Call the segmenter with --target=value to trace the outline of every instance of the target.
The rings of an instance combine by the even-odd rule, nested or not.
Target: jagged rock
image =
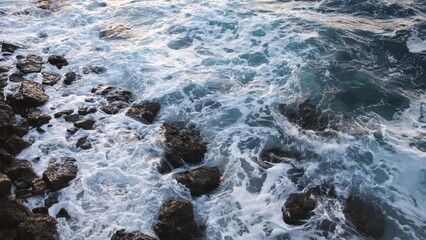
[[[303,129],[318,131],[322,131],[326,129],[329,125],[329,121],[328,116],[324,115],[319,108],[313,105],[309,99],[305,99],[293,105],[280,105],[280,112],[285,116],[286,116],[289,122],[296,124]]]
[[[62,69],[61,68],[68,65],[68,63],[66,59],[63,56],[53,55],[48,58],[48,62],[52,65],[55,65],[58,69]]]
[[[14,134],[9,137],[5,137],[7,138],[0,137],[0,147],[4,149],[9,153],[13,155],[17,155],[18,154],[24,149],[30,146],[31,146],[32,143],[23,139],[17,135],[15,134]]]
[[[2,172],[9,166],[11,162],[15,160],[15,158],[10,154],[6,151],[4,149],[0,148],[0,172]]]
[[[23,222],[19,224],[18,229],[18,239],[27,240],[55,240],[58,238],[57,227],[57,221],[52,217],[48,215],[42,214],[29,214]]]
[[[113,102],[118,101],[126,102],[128,103],[132,101],[133,95],[130,91],[120,89],[112,86],[101,84],[92,89],[91,92],[97,94],[104,96],[109,102]]]
[[[32,167],[30,162],[26,160],[20,160],[14,159],[6,169],[5,172],[7,175],[12,181],[16,186],[19,189],[27,189],[32,187],[32,182],[37,176]]]
[[[51,194],[50,192],[48,196],[44,201],[44,206],[48,208],[49,208],[55,204],[59,203],[59,193],[55,192],[51,192]]]
[[[8,102],[12,107],[17,108],[30,108],[44,105],[48,101],[49,97],[44,91],[42,85],[36,82],[26,80],[22,82],[22,83],[17,93],[13,95],[9,95],[7,98]]]
[[[346,201],[346,205],[344,209],[344,213],[347,220],[351,222],[359,232],[368,237],[375,239],[381,239],[383,235],[386,224],[385,220],[386,218],[379,208],[372,204],[364,200],[357,196],[351,195]]]
[[[37,0],[37,4],[39,8],[46,10],[51,10],[52,8],[52,0]]]
[[[74,123],[74,127],[79,128],[81,128],[86,130],[90,130],[94,129],[94,125],[96,121],[92,119],[83,119],[85,120],[81,120]]]
[[[68,115],[64,116],[65,121],[69,122],[73,122],[74,123],[80,120],[80,116],[77,114],[70,114],[72,115]]]
[[[59,118],[63,116],[64,115],[69,115],[73,113],[75,111],[72,109],[64,109],[66,110],[62,110],[60,111],[55,113],[54,116],[55,118]]]
[[[70,181],[76,177],[78,169],[77,168],[75,159],[70,157],[62,157],[62,158],[50,160],[49,164],[47,168],[43,174],[43,180],[47,183],[49,187],[55,191],[63,188],[68,186]]]
[[[44,72],[42,73],[43,77],[42,83],[45,85],[49,85],[52,86],[56,84],[61,79],[61,75],[56,73],[50,72]]]
[[[32,212],[35,214],[44,214],[48,215],[49,214],[48,209],[47,207],[37,207],[33,209],[32,208]]]
[[[20,73],[14,73],[9,76],[9,81],[14,82],[21,82],[27,79],[24,78],[24,75]]]
[[[0,128],[11,128],[14,123],[15,125],[16,121],[15,114],[13,111],[12,107],[10,106],[5,102],[1,100],[0,101]]]
[[[10,197],[4,196],[6,197],[0,197],[0,229],[12,229],[16,228],[19,224],[23,222],[30,213],[29,209],[16,200]]]
[[[32,73],[36,73],[41,72],[42,68],[42,57],[34,55],[27,55],[25,58],[21,59],[18,60],[17,67],[21,72],[25,74]]]
[[[7,195],[9,195],[11,191],[12,183],[12,181],[5,175],[0,173],[0,196]]]
[[[201,162],[207,149],[206,143],[203,142],[198,133],[189,131],[189,130],[183,128],[183,126],[178,124],[174,124],[164,123],[163,127],[165,130],[165,141],[167,145],[166,154],[167,163],[171,169],[181,167],[186,163],[193,164]]]
[[[160,212],[158,220],[154,227],[154,230],[160,239],[165,240],[169,240],[184,239],[186,240],[199,239],[200,237],[199,231],[194,219],[193,208],[191,202],[183,200],[169,200],[164,203],[160,209]]]
[[[77,78],[77,76],[75,72],[67,72],[65,75],[64,83],[68,85],[72,84]]]
[[[22,47],[20,46],[9,43],[3,42],[2,45],[2,52],[11,53],[13,53],[18,49]]]
[[[120,230],[117,230],[111,238],[111,240],[155,240],[155,238],[149,236],[136,231],[130,232],[125,232],[124,228]]]
[[[13,125],[13,132],[17,134],[20,137],[22,137],[28,133],[29,125],[28,120],[26,119],[22,119],[21,121]]]
[[[192,196],[197,197],[206,194],[210,193],[218,188],[220,184],[221,172],[216,168],[201,168],[187,172],[180,173],[176,174],[174,178],[180,183],[187,187],[190,191]]]
[[[37,178],[33,180],[32,185],[33,185],[32,192],[35,195],[39,195],[44,193],[47,189],[47,185],[45,181],[39,178]]]
[[[108,114],[113,115],[118,113],[124,109],[128,107],[128,104],[123,102],[114,102],[102,107],[101,106],[101,110]]]
[[[4,73],[9,71],[11,68],[10,66],[0,65],[0,73]]]
[[[104,67],[102,66],[98,66],[94,65],[92,66],[84,67],[82,71],[84,75],[85,74],[90,74],[92,73],[97,74],[101,74],[106,72],[108,70]]]
[[[97,112],[97,108],[94,106],[80,106],[78,109],[78,114],[81,115],[86,115],[88,114]]]
[[[160,104],[156,103],[147,102],[139,105],[134,105],[128,109],[126,115],[144,123],[148,123],[151,124],[154,120],[161,107]]]
[[[32,109],[28,109],[27,114],[27,118],[30,125],[31,126],[35,127],[39,127],[45,124],[49,123],[50,119],[51,121],[51,116],[50,116],[47,114],[38,109],[30,108]]]
[[[90,149],[92,147],[90,142],[87,141],[87,136],[83,137],[77,140],[76,145],[77,148],[80,148],[84,150]]]
[[[56,218],[63,218],[70,219],[71,217],[68,212],[65,208],[61,208],[57,214],[56,213]]]

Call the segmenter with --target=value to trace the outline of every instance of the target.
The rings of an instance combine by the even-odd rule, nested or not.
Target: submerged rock
[[[72,84],[77,78],[77,76],[75,72],[67,72],[65,75],[64,83],[68,85]]]
[[[216,168],[201,168],[187,172],[180,173],[176,174],[174,178],[180,183],[187,187],[190,191],[192,196],[197,197],[206,194],[210,193],[218,188],[220,184],[221,172]]]
[[[0,51],[8,53],[14,53],[17,49],[21,48],[21,46],[15,45],[10,43],[4,42],[2,44],[2,50]]]
[[[90,74],[92,73],[97,74],[101,74],[106,72],[108,70],[104,67],[102,66],[98,66],[94,65],[92,66],[84,67],[82,70],[83,74]]]
[[[48,185],[52,189],[56,191],[63,188],[68,186],[70,181],[76,177],[78,169],[76,165],[76,159],[69,157],[63,157],[59,159],[51,159],[47,168],[43,174],[43,179]]]
[[[352,195],[347,199],[344,212],[346,219],[350,221],[356,228],[359,232],[368,237],[375,239],[381,239],[384,233],[386,223],[384,214],[374,205],[356,196]]]
[[[112,86],[101,84],[92,89],[91,92],[100,95],[104,96],[109,102],[113,102],[118,101],[126,102],[128,103],[132,101],[133,95],[130,91],[120,89]]]
[[[55,204],[59,203],[59,193],[55,192],[50,192],[48,196],[44,201],[44,206],[48,208],[49,208]]]
[[[26,160],[13,160],[10,164],[6,169],[5,172],[6,174],[12,181],[18,189],[27,189],[32,187],[32,183],[35,178],[37,178],[37,176],[32,167],[30,162]]]
[[[116,231],[111,238],[111,240],[155,240],[155,238],[149,236],[136,231],[130,232],[125,232],[125,230],[123,229]]]
[[[298,160],[301,158],[301,154],[299,152],[281,149],[282,148],[270,148],[272,149],[267,149],[262,151],[260,155],[260,160],[265,163],[280,163],[288,161],[293,159]]]
[[[128,107],[128,104],[123,102],[114,102],[102,107],[101,106],[101,110],[108,114],[113,115],[117,114],[118,113],[124,109]]]
[[[52,86],[56,84],[61,79],[61,75],[56,73],[50,72],[44,72],[42,73],[43,77],[42,83],[45,85],[49,85]]]
[[[99,37],[102,39],[111,40],[120,39],[124,39],[129,38],[129,31],[131,28],[126,26],[122,24],[117,24],[119,25],[109,26],[99,32]]]
[[[41,106],[45,104],[49,100],[49,96],[45,93],[42,85],[36,82],[26,80],[22,82],[22,83],[17,93],[13,95],[9,95],[7,98],[8,103],[13,107],[20,108],[29,108]]]
[[[42,68],[42,57],[34,55],[27,55],[26,57],[18,60],[17,67],[21,72],[25,74],[32,73],[36,73],[41,72]]]
[[[51,116],[50,116],[47,114],[38,109],[30,108],[32,109],[28,109],[27,114],[27,118],[30,125],[34,127],[39,127],[45,124],[49,123],[50,119],[51,121]]]
[[[318,131],[323,131],[328,127],[329,123],[328,117],[323,114],[320,109],[319,109],[311,103],[309,99],[305,99],[293,105],[280,105],[280,111],[283,115],[287,117],[288,121],[297,125],[303,129]]]
[[[186,240],[199,239],[199,231],[194,219],[193,208],[191,202],[183,200],[169,200],[164,203],[160,209],[160,212],[158,220],[154,227],[154,230],[160,239],[165,240],[169,240],[184,239]]]
[[[62,69],[61,68],[68,65],[68,63],[66,59],[63,56],[53,55],[48,58],[48,62],[52,65],[55,65],[58,69]]]
[[[18,239],[35,240],[56,240],[58,237],[56,222],[55,218],[48,215],[42,214],[29,214],[23,222],[19,224],[18,229]]]
[[[126,115],[137,120],[142,122],[145,123],[151,124],[154,120],[161,107],[160,104],[156,103],[147,102],[142,104],[134,105],[128,109]]]

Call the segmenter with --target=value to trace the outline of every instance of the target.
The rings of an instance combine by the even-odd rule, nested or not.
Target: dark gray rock
[[[9,166],[11,162],[15,160],[15,157],[14,157],[6,151],[4,149],[0,148],[0,172],[2,172]]]
[[[196,197],[213,192],[215,190],[219,187],[220,183],[221,175],[220,171],[216,168],[200,168],[190,171],[176,174],[174,177],[177,181],[187,187],[190,191],[192,196]]]
[[[5,42],[3,42],[2,45],[2,52],[10,53],[14,53],[17,49],[21,48],[21,46]]]
[[[24,78],[24,75],[21,73],[14,73],[9,76],[9,81],[14,82],[21,82],[27,79]]]
[[[77,140],[76,145],[77,148],[82,148],[80,149],[86,150],[92,148],[92,147],[91,143],[87,141],[88,136],[84,136],[86,137],[83,137]]]
[[[151,124],[154,120],[161,107],[158,103],[147,102],[147,103],[140,104],[131,106],[128,110],[126,114],[128,116],[144,123],[146,123]]]
[[[58,237],[57,227],[57,223],[56,219],[48,215],[42,214],[29,214],[25,220],[18,225],[18,240],[56,240]]]
[[[32,208],[32,212],[35,214],[44,214],[48,215],[49,214],[48,209],[47,207],[37,207],[33,209]]]
[[[73,122],[74,123],[80,120],[80,116],[77,114],[70,114],[72,115],[68,115],[64,116],[65,121],[69,122]]]
[[[111,240],[155,240],[155,238],[149,236],[136,231],[130,232],[125,232],[124,228],[120,230],[117,230],[111,238]]]
[[[68,129],[67,128],[67,132],[70,134],[75,134],[79,129],[80,128],[73,127]]]
[[[56,83],[60,81],[61,77],[61,75],[56,73],[50,72],[44,72],[42,73],[43,77],[42,83],[45,85],[49,85],[52,86],[56,84]]]
[[[27,55],[25,58],[21,59],[18,60],[17,67],[21,72],[25,74],[32,73],[36,73],[41,72],[42,68],[42,57],[34,55]]]
[[[51,10],[53,5],[53,1],[51,0],[37,0],[37,6],[42,9],[47,10]]]
[[[130,91],[120,89],[112,86],[101,84],[92,89],[91,91],[92,93],[104,96],[109,102],[114,102],[119,101],[126,102],[128,103],[132,101],[133,95]]]
[[[86,115],[88,114],[97,112],[97,108],[94,106],[80,106],[78,109],[78,114],[81,115]]]
[[[0,239],[5,240],[16,240],[16,239],[18,235],[18,233],[16,229],[1,229],[0,232]]]
[[[45,124],[49,123],[50,119],[51,121],[51,116],[50,116],[47,114],[38,109],[32,108],[27,110],[27,118],[30,125],[31,126],[35,127],[39,127]]]
[[[76,82],[77,76],[75,72],[67,72],[65,75],[64,83],[68,85],[72,84],[75,80]]]
[[[61,208],[57,214],[56,213],[56,218],[63,218],[70,219],[71,217],[68,212],[65,208]]]
[[[45,104],[49,100],[49,96],[45,93],[42,85],[36,82],[26,80],[22,82],[22,83],[17,93],[13,95],[9,95],[7,98],[8,103],[13,107],[22,109],[23,108],[29,108],[41,106]]]
[[[288,121],[297,125],[303,129],[318,131],[323,131],[328,127],[329,123],[329,117],[322,113],[320,109],[311,103],[310,99],[304,99],[292,105],[280,105],[280,111],[283,115],[287,117]]]
[[[49,55],[48,61],[51,65],[55,65],[58,69],[62,69],[61,68],[68,65],[68,63],[66,59],[62,56],[54,55],[50,56]]]
[[[35,178],[37,178],[37,176],[32,167],[30,162],[26,160],[18,160],[16,159],[11,162],[7,168],[6,167],[5,173],[12,181],[16,186],[19,189],[28,189],[32,187],[32,183]]]
[[[47,168],[43,174],[43,179],[48,185],[52,189],[56,191],[63,188],[68,186],[70,181],[76,177],[78,169],[76,165],[76,159],[69,157],[62,157],[62,158],[50,160],[49,164]]]
[[[11,128],[16,122],[15,114],[13,111],[12,107],[10,106],[5,102],[1,100],[0,101],[0,128]]]
[[[73,113],[75,111],[72,109],[64,109],[66,110],[62,110],[60,111],[55,113],[54,116],[55,118],[59,118],[63,116],[64,115],[69,115]]]
[[[95,120],[91,119],[83,119],[85,120],[81,120],[74,123],[74,127],[79,128],[85,129],[86,130],[90,130],[94,129],[94,125],[96,122]]]
[[[9,153],[13,155],[17,155],[18,154],[24,149],[32,145],[32,143],[28,141],[23,139],[17,135],[15,134],[12,135],[8,137],[0,137],[0,147],[7,151]]]
[[[0,197],[0,229],[13,229],[17,227],[21,223],[25,220],[30,213],[29,209],[24,206],[24,205],[13,198],[5,196],[7,197]]]
[[[116,114],[120,112],[124,109],[128,107],[128,104],[123,102],[114,102],[109,104],[105,106],[103,106],[102,105],[101,110],[108,114],[112,115]]]
[[[11,191],[12,183],[12,181],[5,175],[0,173],[0,196],[7,195],[9,195]]]
[[[55,192],[50,192],[48,196],[44,201],[44,206],[48,208],[49,208],[55,204],[59,203],[59,193]]]
[[[94,65],[92,66],[84,67],[82,71],[84,75],[85,74],[90,74],[92,73],[97,74],[101,74],[106,72],[108,70],[104,67],[102,66],[98,66]]]

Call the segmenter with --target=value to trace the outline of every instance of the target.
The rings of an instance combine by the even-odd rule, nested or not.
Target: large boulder
[[[116,231],[111,238],[111,240],[155,240],[155,238],[149,236],[136,231],[130,232],[125,232],[125,230],[123,229]]]
[[[47,114],[38,109],[32,108],[27,110],[27,118],[30,125],[34,127],[39,127],[45,124],[49,123],[50,119],[51,121],[51,116],[50,116]]]
[[[109,102],[113,102],[118,101],[126,102],[128,103],[132,101],[133,95],[130,91],[120,89],[112,86],[101,84],[92,89],[91,92],[97,94],[104,96]]]
[[[36,73],[41,72],[42,68],[42,61],[43,61],[42,57],[34,55],[28,55],[24,58],[22,58],[18,60],[17,67],[21,72],[25,74],[32,73]]]
[[[49,96],[45,93],[42,85],[36,82],[26,80],[22,82],[22,83],[17,93],[7,96],[7,100],[10,105],[15,108],[29,108],[41,106],[45,104],[49,100]]]
[[[31,146],[32,143],[28,141],[23,139],[19,136],[16,134],[12,134],[14,135],[9,135],[9,137],[6,136],[6,137],[1,136],[0,139],[0,148],[2,148],[12,155],[16,155],[20,153],[22,150],[30,146]]]
[[[192,196],[197,197],[206,194],[210,193],[218,188],[220,184],[221,172],[216,168],[201,168],[194,170],[176,174],[174,178],[180,183],[187,187],[190,191]]]
[[[154,120],[161,107],[158,103],[147,102],[147,103],[140,104],[134,105],[128,109],[126,115],[139,121],[145,123],[151,124]]]
[[[18,225],[18,240],[54,240],[58,239],[57,225],[57,221],[52,217],[48,215],[42,214],[32,214],[27,216],[25,220]]]
[[[164,203],[160,209],[160,212],[158,220],[153,229],[161,240],[186,240],[199,239],[200,237],[199,231],[194,219],[193,208],[191,202],[183,200],[169,200]]]
[[[23,204],[12,198],[7,196],[3,196],[5,197],[0,197],[0,229],[11,229],[15,228],[22,222],[23,222],[30,213],[29,209],[24,206]]]
[[[52,190],[56,191],[68,186],[70,181],[76,177],[78,169],[76,165],[76,159],[69,157],[62,157],[62,158],[50,160],[47,168],[43,174],[43,179],[48,185]]]
[[[68,63],[66,59],[62,56],[54,55],[50,56],[49,55],[48,62],[53,65],[55,65],[58,69],[62,69],[61,68],[68,65]]]
[[[352,195],[346,200],[346,204],[344,209],[344,213],[347,220],[352,223],[359,232],[368,237],[375,239],[381,239],[383,235],[386,224],[384,214],[375,205],[364,200],[357,196]]]
[[[283,115],[287,117],[288,121],[297,125],[303,129],[310,130],[318,131],[322,131],[326,129],[329,124],[329,120],[328,116],[324,115],[320,109],[314,105],[312,103],[309,99],[305,99],[301,101],[291,105],[280,105],[280,111]]]
[[[8,167],[6,168],[5,172],[7,175],[12,181],[18,189],[27,189],[32,187],[32,182],[36,177],[37,179],[37,175],[33,170],[30,162],[26,160],[19,160],[17,159],[12,161]]]

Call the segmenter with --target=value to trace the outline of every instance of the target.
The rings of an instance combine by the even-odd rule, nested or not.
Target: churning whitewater
[[[217,0],[206,1],[176,0],[0,0],[0,40],[3,44],[0,60],[0,74],[4,106],[15,114],[16,122],[29,120],[30,128],[19,139],[29,145],[16,153],[10,140],[1,141],[11,145],[5,149],[14,162],[27,160],[34,171],[29,191],[14,176],[10,166],[3,172],[13,183],[8,198],[22,199],[23,204],[37,216],[36,211],[48,207],[48,215],[56,218],[59,240],[136,239],[138,233],[154,239],[382,239],[426,239],[426,7],[425,0],[325,0],[321,1]],[[17,225],[15,235],[2,235],[10,226],[0,220],[0,235],[8,239],[33,239],[37,235],[26,228],[27,219]],[[25,87],[40,88],[37,96],[49,97],[35,106],[24,106],[19,97],[26,96]],[[35,195],[39,183],[48,185]],[[181,229],[167,229],[171,221]],[[170,215],[181,214],[175,224]]]

